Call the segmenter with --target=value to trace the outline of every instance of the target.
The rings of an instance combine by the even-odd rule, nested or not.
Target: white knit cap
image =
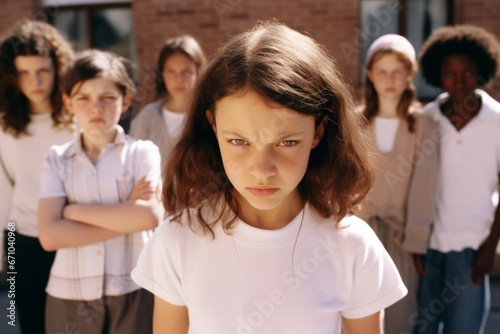
[[[411,62],[416,63],[416,53],[414,48],[412,44],[404,37],[400,35],[394,34],[387,34],[380,37],[373,42],[370,46],[367,52],[366,59],[366,64],[368,64],[375,53],[381,49],[393,49],[402,53],[408,57]]]

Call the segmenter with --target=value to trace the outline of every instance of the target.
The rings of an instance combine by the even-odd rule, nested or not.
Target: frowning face
[[[311,150],[320,142],[323,133],[321,124],[317,130],[314,117],[302,114],[265,99],[253,91],[247,89],[225,97],[218,101],[215,106],[215,117],[213,125],[217,138],[225,171],[236,192],[236,196],[243,209],[272,212],[281,211],[285,212],[300,205],[300,195],[297,187],[306,172]],[[210,120],[211,115],[207,112]]]
[[[14,59],[14,63],[17,74],[17,80],[19,88],[29,101],[32,104],[46,103],[50,101],[50,96],[54,87],[55,77],[55,72],[51,57],[33,56],[18,56]],[[47,110],[49,113],[51,110]]]

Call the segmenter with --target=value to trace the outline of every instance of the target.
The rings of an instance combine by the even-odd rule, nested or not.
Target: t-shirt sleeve
[[[66,192],[63,181],[62,175],[64,172],[64,168],[66,164],[61,156],[58,155],[55,147],[51,147],[47,154],[46,154],[43,162],[40,180],[40,191],[39,198],[60,197],[66,197]]]
[[[352,319],[366,317],[388,307],[404,297],[408,291],[404,285],[397,269],[394,263],[374,232],[367,224],[360,220],[352,225],[357,240],[354,244],[352,251],[355,252],[353,271],[353,283],[351,297],[346,308],[342,312],[343,317]]]
[[[185,306],[185,302],[182,296],[182,283],[180,277],[180,266],[181,262],[180,250],[176,245],[182,244],[182,237],[177,232],[183,227],[176,223],[172,223],[167,219],[155,232],[143,249],[136,265],[131,274],[132,279],[140,286],[162,299],[172,304],[180,306]]]

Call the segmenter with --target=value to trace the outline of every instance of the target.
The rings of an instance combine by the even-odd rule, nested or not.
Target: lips
[[[104,123],[104,119],[100,118],[94,118],[90,120],[90,123]]]
[[[257,197],[269,197],[275,194],[279,189],[280,188],[266,187],[250,187],[248,188],[247,188],[251,194]]]

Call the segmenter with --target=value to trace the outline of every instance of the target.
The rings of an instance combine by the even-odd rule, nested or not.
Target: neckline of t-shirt
[[[174,112],[164,107],[162,108],[162,112],[168,116],[169,117],[183,118],[187,115],[184,113],[182,113]]]
[[[384,117],[380,117],[376,116],[375,119],[376,122],[378,122],[386,124],[388,123],[391,124],[399,123],[399,120],[401,120],[397,117],[389,117],[391,118]]]
[[[294,243],[296,240],[301,238],[307,234],[315,225],[314,210],[307,202],[305,206],[290,223],[280,229],[270,230],[260,229],[252,226],[238,219],[233,231],[233,235],[234,239],[241,243],[251,246],[262,248],[276,248],[286,246]]]
[[[38,114],[30,114],[30,121],[43,121],[51,118],[51,113],[42,113]]]

